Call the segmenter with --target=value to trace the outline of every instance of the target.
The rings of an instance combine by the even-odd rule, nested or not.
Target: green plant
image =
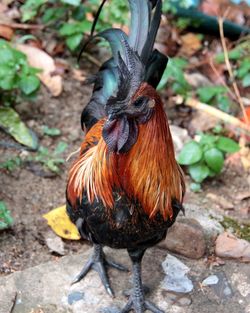
[[[165,70],[162,78],[158,87],[159,90],[163,89],[166,85],[169,81],[171,85],[171,89],[172,89],[174,93],[186,96],[187,94],[191,89],[191,87],[184,77],[184,70],[188,63],[185,59],[175,57],[177,58],[171,58],[168,63],[166,70]]]
[[[198,88],[196,91],[200,101],[209,104],[214,105],[221,109],[222,111],[229,112],[231,107],[232,107],[232,102],[228,96],[227,94],[228,92],[227,88],[223,86],[217,85],[213,86],[207,86]]]
[[[49,136],[53,137],[58,136],[62,133],[61,132],[60,129],[56,128],[49,128],[49,127],[45,125],[44,127],[43,125],[43,134]]]
[[[14,157],[6,160],[7,161],[1,162],[0,163],[0,169],[6,169],[6,170],[11,172],[12,171],[21,166],[22,162],[20,158],[20,157],[16,156],[18,157]]]
[[[0,201],[0,230],[6,229],[6,228],[10,227],[13,223],[13,219],[9,210],[8,210],[6,205],[4,201]]]
[[[0,61],[1,59],[0,68],[0,101],[6,105],[10,105],[16,98],[20,97],[34,97],[40,86],[40,82],[36,74],[41,70],[29,66],[27,61],[27,57],[21,52],[13,48],[8,42],[4,40],[0,40]]]
[[[191,187],[194,191],[198,191],[200,189],[200,185],[205,179],[209,177],[213,177],[221,172],[224,164],[225,154],[228,153],[233,153],[239,151],[239,145],[233,140],[223,136],[218,136],[206,134],[201,133],[199,137],[199,141],[191,141],[185,144],[179,155],[177,159],[180,165],[184,165],[188,167],[189,174],[195,183]]]
[[[230,61],[233,62],[234,66],[234,74],[236,78],[240,81],[243,87],[249,87],[250,85],[250,47],[249,42],[250,41],[247,40],[243,41],[239,44],[233,49],[228,52],[228,56]],[[215,60],[218,63],[224,63],[225,61],[224,53],[219,53],[221,54],[216,55]]]
[[[59,34],[65,38],[65,41],[67,46],[71,51],[75,51],[79,46],[82,41],[84,35],[82,34],[89,32],[91,28],[92,23],[87,20],[84,20],[80,22],[78,21],[71,21],[63,24],[61,28],[59,30]]]
[[[60,173],[60,168],[59,166],[64,163],[64,159],[59,156],[66,150],[67,146],[68,145],[64,142],[59,142],[54,151],[50,152],[48,148],[41,146],[40,146],[36,155],[28,158],[29,161],[33,161],[38,162],[42,164],[51,171],[58,174]]]

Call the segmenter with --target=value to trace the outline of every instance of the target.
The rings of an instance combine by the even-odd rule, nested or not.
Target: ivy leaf
[[[223,154],[220,150],[216,148],[212,148],[212,149],[207,150],[204,154],[205,161],[209,167],[210,168],[217,174],[220,173],[223,167],[224,163],[224,156]]]
[[[13,219],[11,215],[9,210],[8,210],[4,201],[0,201],[0,230],[7,228],[13,224]]]
[[[208,177],[210,172],[208,167],[204,164],[196,164],[189,166],[189,171],[190,175],[195,182],[197,183],[201,183],[204,179]]]
[[[193,141],[188,142],[190,143],[185,144],[179,155],[177,159],[180,165],[190,165],[196,163],[202,159],[202,150],[200,146],[197,142]]]
[[[38,140],[34,133],[29,130],[26,126],[21,120],[19,116],[16,111],[11,108],[4,107],[0,107],[0,127],[4,129],[10,135],[15,138],[15,140],[24,145],[32,149],[36,150],[38,146]]]
[[[68,145],[64,142],[60,141],[62,142],[59,142],[56,148],[55,147],[54,155],[58,155],[63,153],[66,149]]]
[[[243,78],[242,82],[242,86],[245,87],[245,88],[250,86],[250,74],[248,74]]]
[[[227,92],[227,89],[223,86],[209,86],[207,87],[202,87],[197,89],[197,93],[201,102],[208,103],[210,103],[213,98],[217,95],[222,94]]]
[[[81,2],[81,0],[61,0],[62,3],[68,4],[74,6],[79,6]]]
[[[22,76],[19,84],[20,86],[20,88],[25,95],[29,95],[36,91],[40,86],[40,82],[38,78],[37,77],[33,75],[28,75],[30,76]]]
[[[60,129],[56,128],[49,128],[48,126],[44,126],[43,128],[43,132],[45,135],[52,136],[52,137],[55,136],[59,136],[61,133]]]
[[[82,34],[76,34],[71,36],[66,39],[66,43],[70,50],[73,51],[78,47],[82,40],[83,36]]]
[[[230,153],[234,153],[240,150],[238,143],[231,139],[226,137],[220,136],[216,144],[217,148],[224,152]]]

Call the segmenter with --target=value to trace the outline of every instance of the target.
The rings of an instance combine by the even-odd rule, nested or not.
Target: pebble
[[[64,243],[61,238],[54,234],[52,231],[48,231],[45,235],[45,241],[47,246],[51,252],[54,252],[60,255],[65,255],[65,252]]]
[[[217,256],[225,258],[229,258],[238,259],[239,261],[246,262],[246,263],[250,262],[250,244],[248,241],[241,239],[238,238],[232,234],[231,234],[227,232],[222,233],[224,234],[219,235],[216,241],[215,251]]]
[[[186,143],[191,140],[190,136],[188,134],[187,130],[174,125],[170,125],[170,129],[174,145],[176,153],[178,154],[182,149],[185,143]]]
[[[188,293],[192,291],[193,289],[193,284],[191,280],[187,277],[187,274],[190,270],[187,266],[178,259],[172,255],[168,254],[168,255],[162,264],[163,269],[166,274],[166,276],[162,282],[161,284],[163,289],[174,292],[181,293]]]
[[[219,278],[215,275],[212,275],[203,280],[202,285],[205,286],[215,285],[219,282]]]
[[[196,220],[192,219],[183,218],[178,220],[168,231],[166,239],[159,244],[159,247],[164,248],[192,259],[199,259],[204,255],[206,248],[205,236],[201,225]]]

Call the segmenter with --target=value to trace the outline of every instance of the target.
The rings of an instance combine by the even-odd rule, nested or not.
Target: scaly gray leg
[[[107,260],[102,247],[101,245],[94,244],[94,252],[81,271],[75,278],[72,283],[73,284],[77,283],[78,282],[83,279],[90,270],[93,269],[98,272],[98,273],[105,288],[108,294],[113,297],[114,293],[110,285],[108,276],[107,271],[107,267],[109,266],[122,271],[129,271],[124,266],[117,264],[111,260]]]

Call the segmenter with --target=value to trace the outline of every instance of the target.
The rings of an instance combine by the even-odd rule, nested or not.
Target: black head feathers
[[[93,95],[87,108],[93,101],[104,107],[107,115],[111,105],[115,111],[116,106],[122,106],[128,104],[129,99],[131,98],[142,82],[149,82],[152,86],[156,88],[160,80],[167,63],[167,57],[156,50],[152,51],[161,19],[162,0],[128,0],[131,16],[130,30],[128,36],[120,29],[110,28],[94,36],[93,35],[98,18],[101,12],[102,8],[106,1],[104,0],[101,4],[94,20],[90,38],[101,37],[108,41],[110,45],[112,53],[112,58],[106,62],[101,68],[96,77]],[[84,110],[83,115],[87,112]]]

